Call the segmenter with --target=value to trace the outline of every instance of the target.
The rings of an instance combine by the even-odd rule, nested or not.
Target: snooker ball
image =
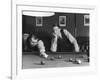
[[[41,65],[45,65],[45,61],[41,61]]]
[[[50,60],[54,60],[54,57],[51,57]]]
[[[63,57],[59,55],[58,58],[59,59],[61,59]]]
[[[73,59],[71,58],[69,58],[69,62],[73,62]]]
[[[75,60],[76,64],[81,64],[83,62],[79,59],[77,59]]]

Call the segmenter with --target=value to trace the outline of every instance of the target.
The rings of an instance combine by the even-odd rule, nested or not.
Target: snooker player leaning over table
[[[39,50],[40,56],[41,56],[47,59],[48,57],[48,56],[45,52],[45,47],[43,41],[38,39],[35,35],[33,35],[33,34],[29,36],[27,40],[28,46],[29,47],[32,49],[37,48]]]
[[[56,24],[53,28],[53,35],[51,43],[51,51],[54,52],[59,51],[57,52],[66,50],[71,51],[75,50],[75,52],[79,52],[79,46],[76,40],[71,34],[68,30],[59,28]],[[60,48],[59,49],[59,47],[60,47]]]

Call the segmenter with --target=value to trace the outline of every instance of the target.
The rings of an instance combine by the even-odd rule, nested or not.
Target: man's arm
[[[64,31],[63,29],[64,33],[71,43],[74,44],[75,50],[77,52],[79,52],[79,46],[76,40],[71,34],[71,33],[64,29]]]
[[[49,57],[48,56],[45,52],[45,48],[44,44],[42,40],[39,40],[37,44],[38,48],[40,52],[40,56],[41,55],[45,58]]]
[[[51,41],[51,50],[52,52],[56,52],[57,50],[57,35],[55,34],[53,34],[53,37]]]

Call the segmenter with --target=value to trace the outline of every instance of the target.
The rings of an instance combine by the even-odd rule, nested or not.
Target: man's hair
[[[57,26],[59,25],[56,23],[52,25],[54,26],[52,27]]]
[[[35,37],[33,38],[38,40],[37,36],[33,35],[31,35],[31,38]]]
[[[53,30],[60,29],[60,27],[59,26],[55,26],[54,25]]]
[[[56,27],[60,28],[58,24],[56,22],[54,25],[53,23],[53,28]]]

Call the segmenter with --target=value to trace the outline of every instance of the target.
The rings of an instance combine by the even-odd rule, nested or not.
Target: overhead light
[[[31,16],[40,17],[46,17],[55,15],[55,13],[53,12],[40,12],[28,11],[23,11],[23,15]]]

